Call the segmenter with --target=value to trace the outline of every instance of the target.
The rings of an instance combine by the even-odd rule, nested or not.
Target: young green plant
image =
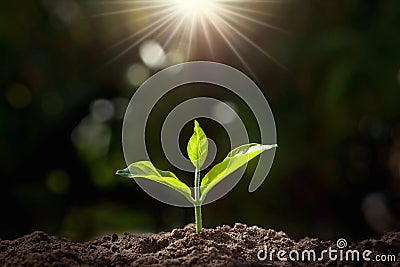
[[[242,145],[232,150],[223,161],[217,164],[201,179],[200,170],[206,159],[208,152],[208,141],[204,132],[197,121],[194,121],[194,132],[189,141],[187,147],[188,155],[195,169],[194,180],[194,190],[193,195],[191,190],[186,184],[179,180],[175,174],[169,171],[163,171],[158,169],[149,161],[142,161],[133,163],[123,170],[118,170],[116,174],[128,178],[139,178],[151,180],[169,187],[175,190],[185,197],[193,206],[195,210],[195,220],[197,233],[201,233],[202,225],[201,207],[205,198],[212,188],[229,175],[263,152],[278,146],[276,144],[270,145],[265,145],[253,143]]]

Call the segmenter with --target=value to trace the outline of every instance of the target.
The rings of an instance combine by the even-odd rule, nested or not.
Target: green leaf
[[[195,120],[194,132],[189,141],[187,147],[187,151],[190,159],[193,165],[198,169],[200,169],[204,163],[206,159],[208,151],[208,141],[206,136],[204,132],[197,121]]]
[[[213,187],[230,174],[232,173],[263,152],[270,149],[277,147],[276,143],[273,145],[269,145],[255,144],[254,143],[240,146],[231,151],[224,160],[220,163],[216,165],[206,174],[201,183],[201,198],[203,201],[207,194]]]
[[[177,191],[187,198],[191,202],[193,202],[191,195],[191,191],[189,187],[184,183],[178,179],[174,173],[167,171],[163,171],[155,168],[151,162],[147,161],[136,162],[131,164],[128,168],[122,170],[118,170],[115,174],[128,178],[139,178],[148,179],[165,185]]]

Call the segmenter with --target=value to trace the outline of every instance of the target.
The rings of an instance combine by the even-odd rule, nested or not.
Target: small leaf
[[[208,152],[208,141],[206,136],[204,132],[197,121],[195,120],[194,132],[189,141],[187,147],[187,151],[190,159],[192,163],[196,168],[200,169],[204,163],[206,159]]]
[[[273,145],[251,144],[247,144],[238,147],[231,151],[224,160],[220,163],[216,165],[206,174],[201,183],[201,187],[202,199],[203,201],[207,194],[213,187],[230,174],[232,173],[263,152],[270,149],[277,147],[276,143]]]
[[[165,185],[177,191],[187,198],[191,202],[193,201],[191,197],[191,191],[189,187],[184,183],[178,179],[174,173],[167,171],[163,171],[155,168],[151,162],[147,161],[136,162],[131,164],[128,168],[122,170],[118,170],[115,174],[128,178],[142,178],[151,180]]]

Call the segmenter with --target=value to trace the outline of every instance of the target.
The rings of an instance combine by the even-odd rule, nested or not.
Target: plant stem
[[[195,202],[194,200],[195,214],[196,232],[199,233],[201,232],[202,228],[202,219],[201,212],[200,193],[200,172],[199,168],[196,167],[195,176],[195,180],[194,184],[195,190]]]
[[[201,205],[197,205],[196,207],[195,205],[195,210],[196,226],[196,231],[198,235],[201,232],[202,228],[202,222],[201,209]]]

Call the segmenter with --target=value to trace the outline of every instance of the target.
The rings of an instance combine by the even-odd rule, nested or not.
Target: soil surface
[[[400,266],[400,232],[392,232],[384,234],[379,240],[373,239],[347,245],[342,249],[338,249],[336,242],[319,240],[314,238],[306,238],[296,241],[283,232],[262,229],[256,226],[249,227],[243,224],[235,224],[234,227],[224,226],[208,229],[204,229],[200,235],[196,234],[194,225],[189,225],[182,229],[175,229],[171,232],[164,232],[157,234],[139,234],[107,235],[86,243],[76,243],[64,238],[50,236],[43,232],[35,232],[14,240],[1,240],[0,245],[0,266],[132,266],[292,266]],[[305,253],[305,260],[301,259],[302,251],[307,250],[315,250],[318,260],[322,251],[329,248],[339,250],[336,254],[339,259],[341,250],[344,256],[349,249],[360,251],[360,261],[352,261],[350,253],[348,260],[330,260],[326,252],[322,260],[309,261]],[[376,255],[393,255],[397,258],[389,262],[383,262],[372,261]],[[292,261],[287,254],[292,250],[296,250],[299,254],[299,261]],[[286,257],[287,261],[279,261],[276,254],[279,249],[287,252],[282,258]],[[362,259],[362,253],[365,249],[372,251],[368,257],[372,260],[368,262]],[[268,252],[266,260],[264,251],[258,252],[266,247]],[[271,261],[269,257],[271,250],[275,250]],[[296,258],[296,254],[292,252],[292,258]],[[257,255],[261,256],[261,261]]]

